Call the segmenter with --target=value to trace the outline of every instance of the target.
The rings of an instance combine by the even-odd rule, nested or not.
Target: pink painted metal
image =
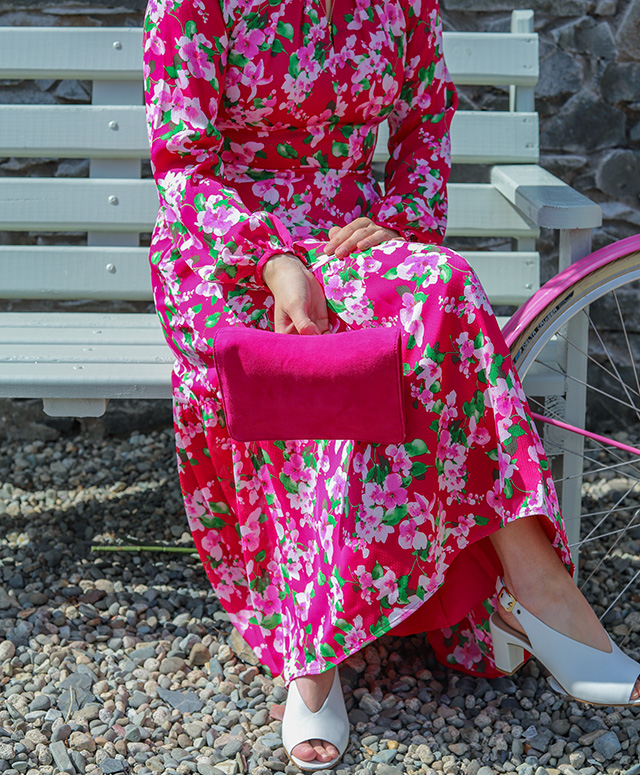
[[[520,333],[538,313],[548,305],[551,300],[563,293],[575,283],[596,269],[618,258],[640,250],[640,235],[635,235],[616,242],[592,253],[568,267],[550,280],[531,297],[509,320],[503,329],[503,334],[507,344],[510,348]]]
[[[531,411],[531,416],[537,421],[552,425],[559,428],[573,432],[608,446],[612,446],[640,457],[640,449],[623,443],[609,437],[599,435],[561,421],[544,416]]]

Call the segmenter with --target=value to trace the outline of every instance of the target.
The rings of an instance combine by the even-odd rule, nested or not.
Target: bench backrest
[[[92,104],[0,105],[0,157],[90,159],[90,178],[0,177],[0,232],[86,232],[87,246],[0,245],[0,297],[11,299],[96,299],[149,300],[151,296],[146,247],[140,247],[140,234],[152,230],[158,205],[154,182],[141,178],[142,160],[149,158],[142,100],[142,30],[135,28],[0,28],[0,79],[83,79],[92,81]],[[535,163],[538,159],[538,118],[533,106],[533,89],[538,77],[538,38],[532,31],[533,15],[527,10],[513,12],[511,33],[445,33],[444,44],[447,63],[456,84],[510,87],[509,111],[458,111],[452,129],[453,164]],[[448,237],[513,238],[520,249],[509,253],[463,251],[477,269],[494,304],[520,304],[539,287],[539,262],[533,246],[538,230],[488,184],[451,183]],[[378,162],[386,157],[386,135],[381,131],[375,154]]]

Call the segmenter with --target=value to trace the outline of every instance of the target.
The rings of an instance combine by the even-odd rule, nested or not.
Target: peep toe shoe
[[[315,712],[310,711],[302,698],[294,680],[290,685],[282,725],[283,746],[290,760],[303,771],[312,771],[330,769],[340,761],[348,745],[349,739],[349,722],[338,672],[336,666],[332,687],[321,708]],[[311,739],[320,739],[328,742],[335,746],[340,753],[337,757],[326,762],[316,760],[304,761],[292,755],[292,751],[297,745]]]
[[[602,651],[572,639],[549,627],[520,604],[501,581],[502,587],[498,596],[499,604],[507,611],[514,615],[525,631],[525,635],[510,628],[496,612],[489,620],[497,669],[511,674],[523,664],[525,651],[534,655],[553,675],[548,681],[554,689],[578,701],[598,705],[611,706],[615,705],[640,706],[640,701],[630,699],[640,672],[640,664],[622,652],[609,637],[610,651]]]

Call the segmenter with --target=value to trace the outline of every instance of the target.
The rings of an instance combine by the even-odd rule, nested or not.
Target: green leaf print
[[[327,584],[327,578],[325,574],[320,570],[318,570],[317,578],[317,582],[318,586],[322,586]]]
[[[237,52],[238,51],[230,50],[228,57],[228,63],[241,69],[245,68],[249,61],[245,56]]]
[[[384,570],[382,566],[377,562],[373,569],[371,574],[374,581],[379,579],[380,578],[384,575]]]
[[[488,458],[496,462],[497,462],[499,458],[498,454],[498,450],[494,448],[494,449],[489,450],[487,453]]]
[[[319,650],[321,656],[327,658],[335,658],[336,654],[333,648],[329,644],[321,643]]]
[[[484,334],[481,330],[477,335],[474,340],[474,349],[478,349],[484,346],[485,342]]]
[[[298,154],[296,150],[289,144],[279,143],[276,147],[277,153],[281,156],[285,158],[293,159],[298,158]]]
[[[347,632],[353,629],[353,625],[343,619],[337,619],[335,623],[336,627],[344,632]]]
[[[387,616],[382,615],[375,624],[370,626],[370,630],[371,634],[375,635],[383,629],[390,629],[390,624],[389,620]]]
[[[450,281],[452,277],[452,270],[449,264],[445,263],[439,267],[440,277],[443,282],[446,283]]]
[[[514,493],[512,481],[508,478],[504,483],[503,491],[505,495],[508,499],[512,499]]]
[[[221,312],[217,312],[207,317],[205,321],[205,327],[214,327],[218,322],[221,316]]]
[[[217,517],[209,518],[203,516],[199,518],[201,523],[205,528],[211,529],[215,529],[219,530],[225,527],[226,523],[222,518]]]
[[[298,485],[288,476],[281,472],[279,478],[281,482],[285,488],[289,493],[297,494],[299,490]]]
[[[276,629],[280,624],[283,616],[279,613],[263,618],[261,622],[260,621],[260,626],[270,630]]]
[[[404,520],[406,516],[407,512],[407,508],[406,504],[401,506],[398,506],[394,509],[386,513],[383,517],[382,522],[387,525],[394,526],[398,524]]]
[[[300,75],[299,61],[297,56],[294,52],[290,58],[288,71],[290,76],[295,79]]]
[[[415,336],[411,335],[410,336],[407,343],[407,350],[411,350],[415,348],[416,344]]]
[[[348,144],[335,141],[332,144],[332,150],[334,155],[340,157],[347,157],[349,154],[349,148]]]
[[[343,633],[336,633],[335,637],[334,635],[334,640],[342,647],[344,652],[345,637]]]
[[[422,479],[427,471],[427,465],[419,461],[415,461],[412,465],[410,471],[411,476],[414,478]]]
[[[484,526],[488,524],[489,522],[489,517],[475,516],[474,518],[477,525]]]
[[[185,26],[185,34],[189,39],[193,39],[193,38],[197,33],[197,25],[192,21],[188,21]]]
[[[273,41],[270,48],[270,52],[272,56],[274,56],[279,53],[281,53],[284,49],[283,45],[280,39],[276,37]]]
[[[209,506],[212,512],[216,513],[229,514],[230,512],[229,506],[225,502],[219,501],[221,502],[210,502]]]
[[[261,550],[255,557],[255,561],[259,563],[263,562],[265,560],[266,556],[266,552],[265,550]]]
[[[419,455],[428,454],[429,450],[425,442],[421,439],[414,439],[413,441],[408,443],[404,444],[404,448],[406,452],[409,457],[414,457]]]
[[[294,34],[294,27],[290,24],[279,20],[277,24],[277,34],[283,36],[289,40],[293,40]]]
[[[397,267],[393,267],[387,271],[383,276],[386,279],[395,279],[397,276]]]

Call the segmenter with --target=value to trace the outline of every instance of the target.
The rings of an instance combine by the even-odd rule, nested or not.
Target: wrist
[[[302,263],[298,257],[292,253],[280,253],[271,255],[262,268],[262,280],[270,289],[270,281],[273,281],[274,276],[277,274],[279,268],[294,263],[299,266]]]

